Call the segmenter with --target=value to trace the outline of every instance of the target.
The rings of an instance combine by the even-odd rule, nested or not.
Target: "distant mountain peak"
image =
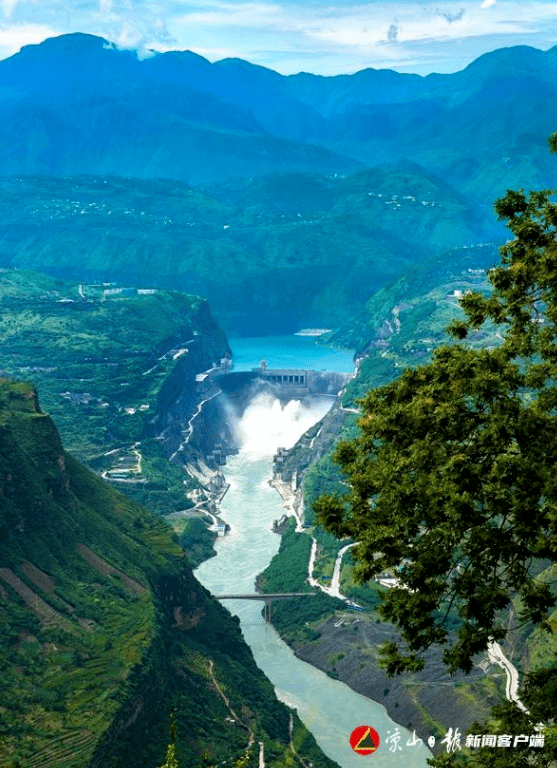
[[[61,35],[48,38],[37,44],[30,44],[22,47],[20,53],[36,50],[44,51],[53,50],[68,51],[74,49],[82,51],[87,50],[116,49],[116,45],[99,36],[92,35],[88,33],[75,32]]]
[[[178,50],[177,49],[163,52],[151,51],[153,54],[152,59],[164,59],[168,61],[173,60],[188,63],[197,63],[210,66],[212,66],[208,59],[190,50]]]
[[[538,69],[543,65],[545,54],[542,50],[529,46],[523,45],[517,45],[498,49],[486,53],[480,56],[468,65],[463,71],[472,72],[477,72],[483,69],[494,71],[508,70],[515,67],[522,69],[528,69],[531,67]]]

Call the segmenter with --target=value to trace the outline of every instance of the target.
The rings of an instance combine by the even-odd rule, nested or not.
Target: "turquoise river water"
[[[279,698],[296,710],[325,753],[344,768],[427,768],[426,758],[432,754],[424,745],[406,746],[412,735],[390,719],[383,706],[353,691],[347,686],[297,658],[271,626],[265,624],[261,615],[262,603],[255,601],[226,601],[225,606],[240,619],[243,633],[254,654],[256,662],[272,682]],[[272,457],[278,446],[290,447],[306,429],[323,416],[331,401],[313,401],[309,407],[293,400],[283,407],[270,397],[261,397],[252,402],[246,411],[239,426],[242,442],[239,454],[228,459],[224,472],[231,486],[221,505],[222,516],[231,526],[230,534],[216,541],[217,556],[201,564],[196,571],[197,578],[214,594],[255,592],[254,581],[278,550],[280,539],[271,530],[272,522],[284,513],[282,498],[269,485]],[[264,356],[270,367],[309,368],[345,371],[352,371],[351,354],[318,347],[307,337],[277,337],[269,339],[230,340],[235,356],[235,370],[244,370],[257,366]],[[349,735],[359,725],[370,725],[378,732],[382,742],[376,752],[368,756],[357,755],[349,746]],[[396,751],[385,740],[398,729],[401,737]]]

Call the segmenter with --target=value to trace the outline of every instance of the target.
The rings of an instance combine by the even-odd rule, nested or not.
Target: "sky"
[[[120,47],[137,49],[140,56],[150,55],[148,51],[191,50],[212,61],[235,56],[289,75],[302,71],[323,75],[346,74],[370,67],[422,74],[459,71],[481,54],[498,48],[516,45],[528,45],[545,50],[557,44],[557,3],[550,0],[376,0],[339,2],[323,0],[199,0],[192,2],[174,0],[0,0],[0,59],[13,55],[24,45],[39,43],[46,38],[72,32],[85,32],[103,37]]]

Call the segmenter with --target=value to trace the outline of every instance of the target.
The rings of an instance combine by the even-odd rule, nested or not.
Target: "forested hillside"
[[[35,272],[5,268],[0,271],[0,370],[6,375],[34,382],[39,388],[43,405],[57,421],[65,444],[74,455],[155,511],[165,515],[193,504],[185,493],[198,485],[178,466],[167,461],[184,438],[177,414],[187,420],[195,410],[200,395],[195,376],[213,366],[230,351],[225,334],[212,317],[207,303],[202,297],[154,289],[140,290],[108,284],[69,283]]]
[[[399,166],[370,169],[346,176],[284,173],[248,180],[229,180],[195,189],[177,181],[101,178],[62,179],[34,177],[0,179],[0,260],[6,266],[45,271],[62,278],[92,282],[115,281],[124,286],[164,287],[207,296],[215,316],[230,334],[251,335],[290,333],[304,326],[333,327],[353,320],[372,293],[416,261],[464,244],[470,246],[495,239],[500,231],[493,216],[467,200],[446,183],[409,162]]]
[[[164,760],[167,745],[172,739],[181,766],[233,765],[247,755],[244,765],[256,766],[254,739],[264,744],[267,766],[291,766],[291,739],[298,753],[322,768],[335,765],[316,748],[315,742],[293,714],[293,737],[288,709],[276,700],[271,684],[257,668],[234,618],[197,583],[169,526],[95,476],[64,451],[52,419],[39,409],[36,391],[31,386],[0,379],[0,668],[2,680],[0,763],[7,768],[119,768],[133,763],[154,768]],[[171,712],[175,712],[175,735],[169,736]]]

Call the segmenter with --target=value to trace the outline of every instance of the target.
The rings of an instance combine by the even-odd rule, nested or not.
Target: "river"
[[[353,691],[347,686],[297,658],[271,626],[265,624],[261,615],[262,602],[245,601],[226,601],[225,606],[240,618],[242,630],[258,665],[271,680],[280,699],[298,711],[299,716],[313,734],[323,751],[343,768],[362,768],[364,760],[371,760],[374,768],[427,768],[426,758],[431,754],[424,745],[406,746],[412,735],[389,718],[383,706]],[[282,499],[269,484],[272,457],[278,446],[291,447],[302,433],[320,418],[330,408],[330,400],[315,400],[309,408],[294,400],[281,408],[279,401],[263,396],[250,404],[241,421],[242,446],[238,455],[228,459],[225,472],[230,488],[221,506],[222,517],[232,526],[230,533],[216,541],[217,556],[201,564],[196,570],[196,577],[214,594],[255,593],[254,578],[264,570],[279,547],[279,537],[271,531],[272,522],[284,513]],[[349,744],[350,732],[359,725],[373,726],[383,741],[376,753],[367,758],[353,752]],[[307,338],[296,337],[287,353],[288,367],[299,368],[310,367],[302,353],[314,344]],[[258,344],[247,351],[243,364],[250,367],[257,365],[262,356],[268,358],[269,367],[284,367],[284,358],[278,363],[271,348]],[[384,741],[398,730],[401,737],[396,750]],[[338,357],[328,370],[351,370]],[[320,348],[319,357],[326,362],[326,348]],[[299,354],[291,354],[294,347]]]

